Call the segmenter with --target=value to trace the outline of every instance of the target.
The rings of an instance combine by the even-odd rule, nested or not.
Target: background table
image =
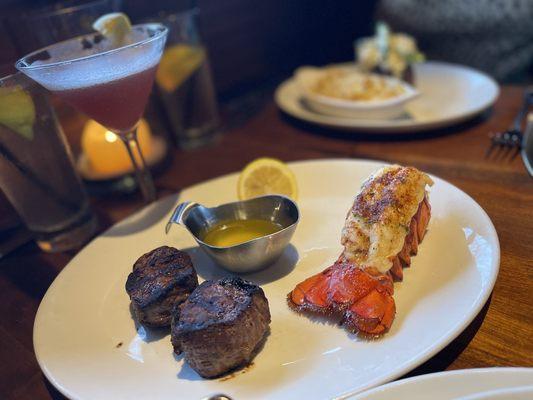
[[[533,366],[533,180],[527,174],[519,156],[510,161],[486,157],[489,133],[506,129],[520,106],[522,91],[520,87],[504,87],[495,107],[476,120],[444,130],[408,136],[384,136],[339,133],[306,125],[283,115],[269,97],[257,106],[252,116],[245,122],[228,130],[212,145],[188,152],[176,151],[170,167],[156,179],[160,195],[165,195],[210,178],[237,171],[254,158],[262,156],[276,157],[286,161],[323,158],[367,158],[412,165],[450,181],[475,199],[488,213],[498,232],[501,248],[501,268],[494,292],[483,310],[466,330],[447,347],[427,362],[408,375],[413,375],[451,369],[497,366]],[[46,380],[38,367],[32,347],[32,331],[34,318],[40,301],[50,284],[75,253],[47,254],[40,252],[34,244],[28,244],[0,261],[0,399],[38,399],[63,398]],[[93,199],[93,205],[105,228],[143,207],[140,198],[135,195],[103,199]]]

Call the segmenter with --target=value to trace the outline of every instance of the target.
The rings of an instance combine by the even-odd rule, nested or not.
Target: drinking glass
[[[89,34],[55,44],[29,54],[15,63],[18,69],[76,108],[118,135],[122,140],[132,161],[139,186],[146,202],[155,201],[156,193],[150,172],[147,167],[137,139],[136,128],[145,108],[163,50],[168,30],[164,25],[154,24],[134,25],[123,43],[119,43],[98,33]]]
[[[219,117],[214,87],[206,49],[201,42],[197,27],[198,9],[193,9],[180,13],[161,15],[158,19],[168,27],[169,33],[166,46],[156,76],[157,91],[171,129],[180,147],[187,148],[197,147],[211,140],[219,125]]]
[[[87,196],[75,171],[70,152],[52,108],[49,104],[46,91],[20,72],[0,79],[0,187],[27,226],[35,235],[37,243],[43,250],[52,252],[69,250],[78,247],[89,239],[95,232],[97,225],[89,206]]]
[[[121,10],[122,0],[96,0],[94,1],[63,1],[50,6],[32,9],[20,15],[12,16],[8,19],[11,35],[20,55],[27,53],[58,42],[85,34],[93,32],[92,24],[96,19],[105,14]]]
[[[6,32],[7,43],[11,42],[16,51],[6,59],[16,71],[14,64],[21,56],[44,47],[85,34],[95,32],[91,25],[102,15],[119,11],[122,4],[122,0],[96,0],[92,1],[76,0],[63,0],[43,7],[44,1],[34,2],[40,5],[32,7],[28,4],[17,13],[12,10],[6,18]],[[64,131],[76,161],[81,156],[82,123],[71,123],[86,120],[78,111],[67,105],[60,99],[52,96],[51,101],[61,123],[66,123],[70,127]],[[94,187],[90,181],[85,181],[89,194]],[[128,176],[123,178],[125,183],[126,179],[135,188],[134,179]],[[0,61],[4,53],[0,52]],[[83,180],[83,172],[79,171]]]

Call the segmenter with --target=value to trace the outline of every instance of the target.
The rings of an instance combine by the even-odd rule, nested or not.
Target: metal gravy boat
[[[263,269],[278,259],[289,242],[295,230],[299,220],[299,211],[297,206],[293,201],[286,197],[278,195],[268,195],[248,200],[229,203],[210,208],[194,202],[185,202],[178,205],[166,225],[166,234],[174,223],[184,226],[192,235],[201,248],[218,264],[227,270],[238,273],[244,273],[256,271]],[[209,245],[202,240],[211,228],[223,222],[244,219],[260,219],[274,222],[284,227],[277,232],[228,247],[220,247]]]

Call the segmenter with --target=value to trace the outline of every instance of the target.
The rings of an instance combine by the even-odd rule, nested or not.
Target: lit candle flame
[[[116,134],[110,131],[106,131],[104,136],[106,141],[110,143],[114,143],[118,138]]]

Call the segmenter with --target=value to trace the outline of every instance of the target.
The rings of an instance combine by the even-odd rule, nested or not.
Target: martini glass
[[[153,83],[157,67],[163,51],[168,29],[160,24],[152,23],[133,26],[130,33],[120,42],[97,33],[93,33],[58,43],[29,54],[15,63],[16,68],[34,80],[119,136],[125,145],[132,162],[140,189],[146,202],[155,201],[156,193],[151,175],[146,165],[137,140],[136,127],[144,111]]]

